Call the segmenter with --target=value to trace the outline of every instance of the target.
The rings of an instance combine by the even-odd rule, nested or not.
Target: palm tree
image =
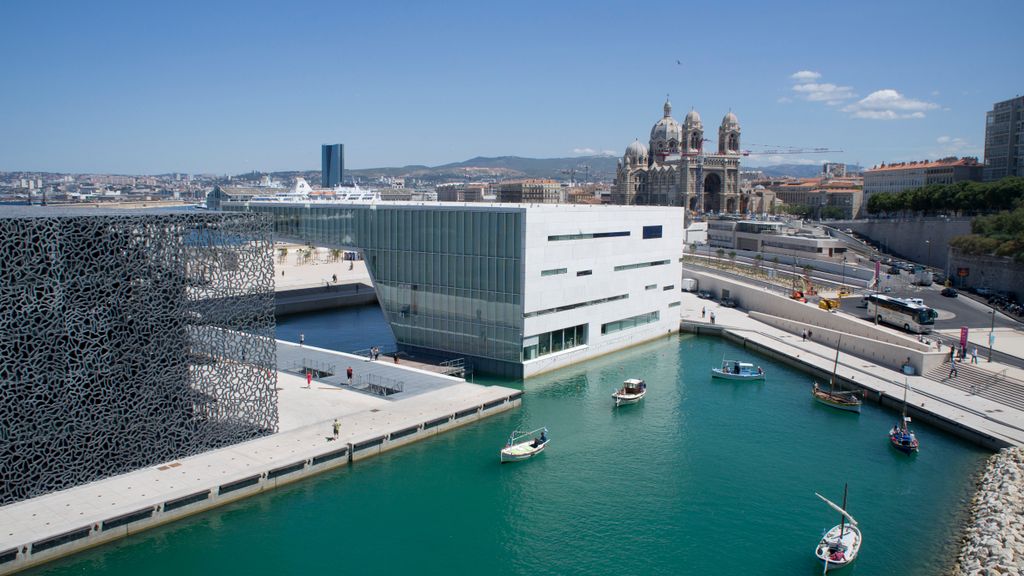
[[[341,250],[337,248],[332,248],[330,251],[331,258],[333,262],[338,262],[340,258],[341,254]]]
[[[735,251],[730,251],[728,254],[731,262],[731,266],[735,267],[735,260],[737,255]]]
[[[724,249],[720,248],[716,249],[716,253],[718,260],[718,264],[720,264],[722,259],[723,259],[725,253]]]
[[[278,260],[281,264],[285,263],[288,253],[288,248],[283,247],[278,249]]]
[[[762,254],[759,253],[755,255],[754,260],[754,264],[755,270],[759,272],[763,262],[764,258]]]

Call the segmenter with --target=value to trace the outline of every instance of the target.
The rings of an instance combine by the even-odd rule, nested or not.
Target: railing
[[[397,379],[375,374],[369,374],[364,377],[360,378],[360,384],[359,388],[381,396],[388,396],[394,394],[404,392],[404,382]]]
[[[301,362],[292,362],[292,371],[304,374],[309,373],[314,377],[321,378],[334,375],[337,371],[336,364],[330,364],[325,361],[307,358],[302,358]]]

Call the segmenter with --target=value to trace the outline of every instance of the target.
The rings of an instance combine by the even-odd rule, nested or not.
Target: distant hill
[[[546,178],[567,182],[571,177],[570,170],[576,169],[576,180],[584,180],[610,182],[614,180],[618,156],[589,156],[554,158],[527,158],[515,156],[495,157],[476,157],[468,160],[431,167],[423,165],[358,169],[346,169],[346,179],[354,177],[361,182],[369,182],[381,177],[418,179],[428,183],[474,180],[496,180],[520,178]],[[787,164],[744,168],[763,172],[767,177],[785,177],[810,178],[820,174],[821,165]],[[302,176],[312,183],[320,181],[320,171],[288,171],[272,173],[275,178],[290,182],[296,176]],[[238,176],[242,178],[250,177],[257,181],[260,174]],[[859,166],[847,165],[847,170],[860,170]]]
[[[754,170],[763,172],[766,176],[775,178],[779,177],[812,178],[820,175],[822,170],[821,164],[778,164],[769,166],[757,167],[745,167],[744,170]],[[863,170],[860,166],[847,164],[847,172],[857,172]]]
[[[432,167],[417,165],[408,166],[346,170],[346,173],[362,180],[374,179],[383,176],[409,178],[438,182],[473,179],[544,178],[559,180],[569,180],[571,176],[570,171],[575,167],[577,180],[589,177],[591,181],[598,180],[610,181],[614,179],[617,158],[610,156],[589,156],[541,159],[512,156],[500,157],[476,157],[465,161]]]

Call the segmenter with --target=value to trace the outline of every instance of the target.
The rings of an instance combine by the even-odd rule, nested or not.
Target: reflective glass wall
[[[435,205],[338,205],[312,203],[291,205],[224,205],[225,210],[239,209],[273,214],[276,234],[320,245],[361,247],[381,304],[399,343],[459,354],[519,363],[521,358],[523,313],[522,306],[524,210],[515,208],[474,207]]]

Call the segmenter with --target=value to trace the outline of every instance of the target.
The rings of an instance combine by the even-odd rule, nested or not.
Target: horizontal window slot
[[[626,299],[630,298],[628,294],[623,294],[606,298],[584,302],[576,303],[563,306],[530,312],[524,314],[524,318],[528,318],[566,311],[583,307],[596,305],[618,300]]]
[[[623,237],[630,236],[630,231],[618,231],[616,232],[607,232],[585,233],[558,235],[548,235],[548,241],[562,241],[588,239],[594,239],[614,237]]]
[[[674,285],[668,285],[663,287],[663,291],[669,291],[674,289],[675,288]]]
[[[154,508],[150,507],[145,509],[137,511],[106,520],[102,522],[101,529],[104,531],[122,526],[142,520],[151,518],[154,512]]]
[[[657,266],[666,265],[670,263],[670,260],[660,260],[658,261],[646,262],[631,264],[616,266],[614,267],[614,271],[623,271],[636,269]]]
[[[90,533],[92,527],[85,527],[33,543],[32,546],[32,554],[37,553],[60,546],[67,543],[87,537]]]
[[[257,475],[237,481],[219,486],[218,494],[224,494],[249,487],[258,484],[260,477],[258,474]]]
[[[523,396],[523,392],[522,391],[518,391],[508,396],[507,399],[510,402],[519,399]]]
[[[474,409],[469,409],[457,412],[455,415],[455,419],[460,419],[469,416],[474,415],[478,413],[478,408],[472,408]]]
[[[347,457],[348,453],[348,447],[326,454],[321,455],[316,457],[312,460],[312,465],[317,465],[340,458]]]
[[[11,562],[17,559],[18,549],[14,548],[0,553],[0,564],[7,563]]]
[[[174,500],[168,501],[164,504],[164,512],[170,511],[190,505],[207,499],[211,492],[207,490],[202,492],[197,493]]]
[[[541,276],[549,276],[565,274],[567,273],[567,268],[559,268],[557,269],[544,270],[541,272]]]
[[[675,302],[673,302],[668,305],[669,308],[681,306],[681,302],[677,301]]]

